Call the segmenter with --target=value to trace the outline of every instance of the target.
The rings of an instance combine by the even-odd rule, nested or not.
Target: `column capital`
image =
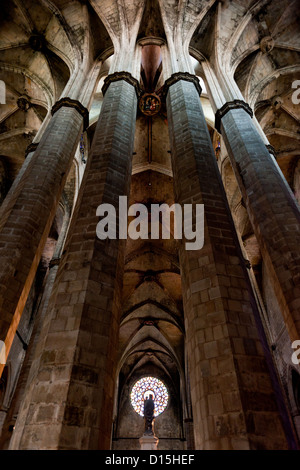
[[[141,93],[140,86],[138,80],[132,76],[129,72],[123,71],[119,72],[116,72],[107,76],[104,81],[104,84],[102,88],[102,92],[103,96],[104,96],[110,84],[117,81],[123,80],[130,84],[134,87],[136,92],[137,98],[139,98]]]
[[[56,258],[52,258],[49,263],[49,269],[50,269],[55,266],[58,266],[60,262],[61,258],[59,257],[54,257]]]
[[[89,112],[79,101],[72,99],[68,97],[63,97],[54,104],[52,108],[51,113],[53,115],[62,107],[71,107],[77,110],[79,114],[83,117],[84,130],[86,130],[89,125]]]
[[[187,72],[176,72],[171,75],[165,82],[163,89],[163,94],[166,98],[170,85],[171,86],[174,84],[178,81],[183,80],[191,82],[194,84],[199,96],[201,96],[202,89],[200,85],[200,83],[198,77]]]
[[[243,109],[249,114],[252,119],[253,115],[253,112],[250,106],[245,102],[237,99],[229,102],[227,102],[218,110],[217,111],[215,117],[215,127],[218,132],[221,133],[221,120],[226,113],[234,109]]]
[[[25,160],[29,154],[29,153],[34,152],[37,148],[39,144],[39,142],[32,142],[32,143],[28,145],[25,151]]]
[[[269,144],[267,144],[266,147],[269,152],[269,153],[273,155],[276,160],[277,158],[276,152],[273,146]]]

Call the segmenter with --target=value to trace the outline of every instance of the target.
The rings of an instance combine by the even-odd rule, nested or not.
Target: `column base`
[[[139,440],[141,448],[141,450],[157,450],[157,447],[159,440],[155,435],[148,435],[144,434]]]

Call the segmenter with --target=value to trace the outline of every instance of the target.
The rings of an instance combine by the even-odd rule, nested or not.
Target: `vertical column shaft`
[[[2,428],[2,432],[0,438],[0,449],[4,449],[8,446],[11,436],[11,426],[14,426],[17,417],[25,395],[26,384],[31,383],[34,377],[34,367],[31,366],[34,359],[34,351],[40,339],[40,335],[47,310],[51,293],[56,276],[60,257],[62,252],[70,219],[70,214],[68,209],[66,211],[61,229],[55,248],[52,260],[50,261],[48,273],[44,282],[43,294],[34,316],[34,323],[28,347],[21,369],[9,408],[6,414],[5,421]],[[30,375],[31,372],[33,376]]]
[[[222,134],[255,234],[259,243],[263,258],[271,278],[273,285],[291,340],[300,339],[300,289],[299,284],[300,262],[300,215],[299,208],[287,185],[275,164],[251,119],[252,112],[248,105],[242,101],[236,100],[225,104],[216,114],[216,124]]]
[[[125,240],[114,239],[99,240],[95,230],[100,218],[96,216],[96,209],[100,204],[109,203],[117,208],[119,195],[129,195],[137,102],[136,89],[138,83],[128,74],[122,73],[109,76],[105,84],[105,95],[91,150],[75,208],[49,305],[46,321],[41,336],[44,340],[37,346],[35,384],[27,393],[27,398],[18,418],[12,442],[12,448],[29,449],[110,449],[116,365],[116,356],[119,328],[119,318],[121,310],[120,299],[124,259]]]
[[[39,263],[43,248],[53,221],[59,201],[72,161],[83,125],[83,117],[88,115],[87,111],[79,102],[65,98],[59,101],[53,110],[54,114],[35,152],[29,162],[25,162],[26,168],[11,192],[9,192],[0,212],[0,256],[1,260],[0,269],[0,338],[6,344],[6,356],[8,355],[26,300]]]
[[[292,442],[293,437],[287,417],[287,429],[284,432],[270,377],[272,367],[258,313],[221,180],[196,86],[196,77],[178,72],[165,82],[168,87],[167,105],[176,201],[182,204],[204,204],[205,216],[204,245],[201,250],[186,250],[183,242],[179,252],[181,268],[187,351],[190,370],[191,393],[195,434],[195,445],[197,449],[233,449],[288,448],[285,432],[290,432]],[[276,390],[278,401],[282,400],[280,390]]]

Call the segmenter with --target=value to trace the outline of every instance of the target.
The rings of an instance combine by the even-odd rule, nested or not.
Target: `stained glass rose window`
[[[166,387],[162,381],[156,378],[150,376],[148,377],[144,377],[140,379],[136,382],[132,388],[130,396],[131,402],[134,409],[139,415],[144,416],[144,400],[151,394],[154,401],[155,408],[154,411],[154,417],[156,417],[164,411],[168,403],[168,392]]]

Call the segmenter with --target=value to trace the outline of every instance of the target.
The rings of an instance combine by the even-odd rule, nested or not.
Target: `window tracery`
[[[144,400],[152,394],[155,405],[154,413],[154,417],[156,417],[163,412],[166,408],[168,403],[169,395],[166,387],[162,381],[154,377],[148,376],[140,379],[136,382],[132,388],[130,396],[130,400],[132,405],[134,409],[140,416],[144,416]]]

